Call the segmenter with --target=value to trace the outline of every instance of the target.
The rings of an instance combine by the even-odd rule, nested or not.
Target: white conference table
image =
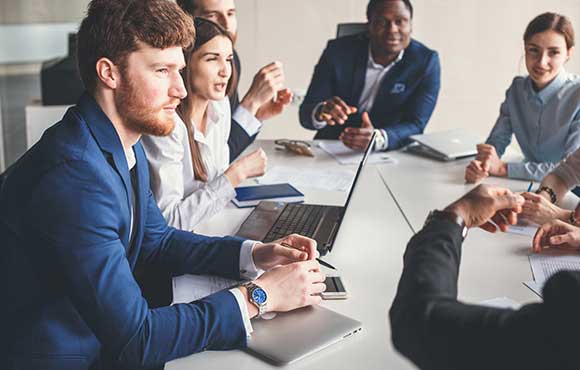
[[[429,211],[433,209],[441,209],[471,189],[474,185],[464,185],[463,172],[469,160],[441,162],[397,151],[388,153],[399,163],[366,166],[347,212],[333,251],[324,259],[339,268],[351,297],[344,301],[324,301],[323,305],[363,322],[363,331],[356,335],[287,367],[294,369],[351,369],[355,368],[374,369],[413,369],[413,365],[395,351],[391,343],[388,310],[394,297],[402,269],[402,259],[407,244],[413,233],[420,230]],[[531,242],[531,236],[502,233],[491,234],[477,229],[471,229],[464,244],[459,284],[459,299],[473,304],[496,297],[507,297],[521,303],[539,301],[538,297],[521,283],[532,279],[528,258]],[[244,352],[238,350],[225,352],[208,351],[170,362],[166,366],[167,370],[208,368],[221,369],[270,369],[275,367]],[[278,165],[320,169],[345,168],[315,145],[316,159],[305,158],[274,150],[272,141],[259,141],[251,147],[262,146],[269,156],[269,167]],[[234,233],[250,210],[236,208],[231,204],[226,210],[204,224],[196,231],[213,235],[224,235]],[[343,204],[347,193],[302,190],[308,203]],[[526,191],[529,183],[524,181],[490,178],[485,181],[510,188],[515,191]]]
[[[352,370],[362,366],[366,369],[413,369],[411,363],[396,353],[391,344],[388,311],[394,297],[402,266],[402,257],[405,245],[413,234],[382,181],[375,165],[367,165],[361,176],[331,253],[323,258],[338,268],[350,295],[347,300],[335,301],[323,301],[324,306],[359,320],[363,322],[363,330],[355,335],[293,364],[286,367],[293,369],[319,369],[323,368]],[[166,366],[166,370],[185,369],[271,369],[276,367],[240,350],[228,351],[207,351],[169,362]],[[273,167],[277,165],[294,166],[298,169],[315,168],[321,171],[345,168],[319,148],[314,147],[316,158],[299,157],[282,151],[275,151],[273,141],[260,141],[254,144],[248,150],[261,146],[268,155],[268,166]],[[237,209],[230,204],[225,210],[198,228],[196,232],[212,235],[224,235],[234,233],[250,211],[246,209]],[[302,190],[305,194],[305,202],[312,203],[342,205],[346,199],[347,192]],[[348,166],[354,170],[357,166]]]

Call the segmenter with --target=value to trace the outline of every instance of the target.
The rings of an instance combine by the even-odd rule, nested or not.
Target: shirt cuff
[[[315,106],[312,112],[311,118],[313,127],[318,130],[323,128],[327,126],[327,123],[324,121],[318,121],[315,116],[316,116],[316,113],[320,107],[325,103],[323,101]]]
[[[239,105],[236,109],[232,117],[244,130],[251,137],[255,135],[261,130],[262,124],[259,120],[246,109],[243,106]]]
[[[247,306],[246,299],[240,289],[236,287],[229,290],[229,292],[233,294],[238,304],[241,314],[243,322],[246,332],[246,337],[248,338],[252,335],[253,329],[250,319]]]
[[[240,253],[240,257],[239,261],[240,273],[241,278],[247,280],[253,280],[255,279],[264,273],[264,270],[258,269],[255,265],[252,255],[253,249],[259,242],[251,240],[247,240],[242,243]]]
[[[542,181],[535,178],[526,170],[525,163],[507,162],[507,178],[525,180]]]
[[[386,151],[388,149],[389,139],[388,135],[386,131],[387,130],[381,129],[380,130],[381,134],[382,133],[384,139],[384,143],[382,147],[377,149],[382,151]]]

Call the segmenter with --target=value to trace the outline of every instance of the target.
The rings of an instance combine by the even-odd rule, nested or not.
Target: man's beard
[[[137,88],[134,85],[129,78],[124,78],[122,86],[118,90],[118,94],[115,95],[115,102],[117,111],[127,126],[138,133],[156,136],[167,136],[173,131],[175,124],[173,118],[163,115],[163,106],[157,107],[152,107],[142,100]]]

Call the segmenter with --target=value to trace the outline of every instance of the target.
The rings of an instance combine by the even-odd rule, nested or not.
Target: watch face
[[[267,297],[266,293],[263,289],[259,288],[257,288],[253,290],[252,295],[252,299],[258,304],[262,304],[266,302]]]

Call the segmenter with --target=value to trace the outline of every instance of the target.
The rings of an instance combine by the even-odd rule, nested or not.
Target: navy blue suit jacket
[[[2,294],[0,321],[0,369],[82,369],[115,366],[120,368],[149,367],[205,349],[229,349],[246,346],[246,335],[238,304],[232,294],[225,291],[192,303],[152,309],[148,307],[133,276],[135,266],[162,266],[176,275],[186,273],[215,274],[239,279],[239,257],[242,240],[237,238],[208,238],[168,227],[150,192],[147,161],[140,142],[133,147],[136,155],[136,208],[133,242],[129,243],[132,201],[131,178],[121,142],[112,124],[90,95],[83,95],[76,106],[68,110],[63,119],[45,133],[40,141],[9,169],[0,192],[0,287]]]
[[[374,126],[385,130],[388,136],[389,149],[396,149],[408,143],[408,137],[412,135],[422,133],[435,107],[440,87],[440,66],[438,54],[417,41],[413,40],[405,50],[403,58],[384,77],[369,116]],[[312,123],[312,114],[317,104],[334,96],[342,98],[347,104],[357,107],[364,87],[368,59],[369,37],[365,33],[338,38],[329,41],[316,67],[308,90],[299,112],[300,122],[306,129],[315,129]],[[345,125],[327,126],[319,130],[315,137],[317,139],[337,139],[345,126],[360,126],[360,112],[349,118]]]

